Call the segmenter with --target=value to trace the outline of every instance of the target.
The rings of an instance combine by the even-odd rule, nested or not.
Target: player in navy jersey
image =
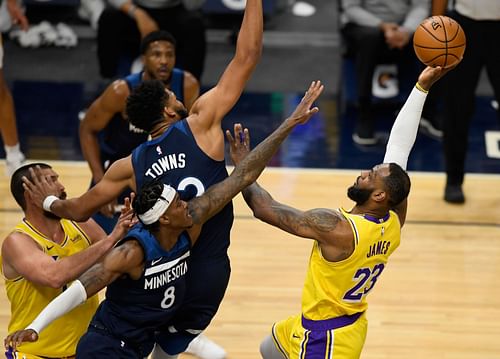
[[[235,105],[261,56],[262,48],[263,26],[262,0],[247,0],[241,27],[238,36],[235,55],[228,65],[215,87],[206,92],[195,101],[185,122],[188,127],[200,156],[205,155],[212,163],[206,170],[213,171],[212,167],[217,167],[217,176],[208,174],[213,182],[227,176],[224,167],[224,136],[221,126],[222,119]],[[175,321],[178,338],[177,345],[173,348],[171,343],[160,343],[163,349],[168,348],[170,354],[182,352],[193,338],[207,327],[217,311],[229,282],[230,265],[226,250],[229,245],[229,235],[233,220],[232,204],[228,203],[228,207],[206,224],[200,239],[192,252],[192,257],[196,259],[190,269],[187,300],[183,305]],[[103,206],[113,200],[127,187],[136,188],[136,177],[143,176],[135,173],[132,163],[132,155],[115,162],[105,173],[100,182],[80,197],[62,201],[52,201],[53,197],[44,198],[51,194],[50,185],[47,181],[40,181],[39,204],[59,215],[74,219],[87,218]],[[165,103],[156,103],[148,102],[143,123],[148,124],[141,128],[148,131],[153,139],[157,138],[173,123],[180,120],[179,111],[185,108],[172,92],[167,89]],[[221,216],[228,216],[220,220],[225,224],[217,229],[217,222]],[[215,241],[219,244],[213,247],[204,245]],[[206,236],[209,230],[214,233],[214,237]],[[204,183],[205,189],[213,183]],[[165,153],[167,149],[159,149]]]
[[[197,80],[191,73],[175,68],[176,56],[175,48],[176,42],[173,36],[167,32],[162,30],[151,32],[141,41],[141,53],[144,66],[144,70],[113,82],[106,89],[92,104],[86,113],[80,125],[80,141],[83,154],[89,165],[92,175],[91,187],[100,181],[106,171],[113,162],[129,155],[135,147],[147,140],[148,136],[147,132],[130,125],[125,114],[126,99],[132,90],[144,80],[156,79],[161,80],[166,87],[173,91],[189,110],[199,94],[200,86]],[[123,203],[123,198],[129,195],[129,191],[125,191],[118,199],[104,205],[93,217],[108,234],[112,230],[119,216],[119,211],[117,205]],[[181,118],[186,116],[188,112],[184,111],[178,114]]]
[[[81,340],[77,349],[77,358],[143,358],[149,354],[155,339],[154,332],[165,323],[172,323],[172,317],[188,295],[186,277],[195,262],[190,248],[201,237],[202,227],[208,220],[222,209],[244,188],[255,181],[282,142],[298,124],[304,123],[319,109],[310,107],[324,88],[319,82],[313,82],[293,114],[241,161],[229,177],[207,189],[202,195],[192,198],[187,202],[182,200],[178,192],[171,186],[165,184],[160,176],[144,185],[133,205],[141,222],[126,235],[123,241],[48,306],[41,313],[27,329],[13,333],[6,338],[5,345],[11,345],[15,349],[22,341],[35,341],[44,327],[61,315],[71,310],[86,299],[108,285],[106,297],[93,319],[88,332]],[[250,142],[247,130],[242,130],[241,125],[235,124],[236,141],[227,131],[232,153],[247,152]],[[161,140],[170,136],[170,130],[152,147],[159,150],[164,150]],[[27,180],[26,185],[30,194],[35,194],[34,184]],[[173,157],[180,158],[182,148],[171,153]],[[33,181],[46,180],[42,177]]]

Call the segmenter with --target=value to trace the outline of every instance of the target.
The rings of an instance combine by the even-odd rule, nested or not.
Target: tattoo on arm
[[[333,211],[326,209],[314,209],[304,212],[288,207],[279,206],[271,209],[275,214],[278,221],[278,225],[289,232],[295,234],[314,238],[316,239],[323,234],[333,231],[336,227],[340,220],[339,216]],[[316,233],[316,237],[312,235]]]
[[[82,284],[85,288],[88,296],[89,297],[97,293],[115,280],[119,276],[125,272],[126,268],[127,255],[130,250],[126,243],[113,249],[101,262],[97,263],[84,273],[79,279]]]

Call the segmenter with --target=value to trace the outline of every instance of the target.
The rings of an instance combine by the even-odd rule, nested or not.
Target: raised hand
[[[434,83],[435,83],[447,73],[456,67],[458,63],[451,67],[447,68],[443,68],[439,66],[433,67],[427,66],[421,73],[418,78],[418,83],[423,89],[428,91]]]
[[[292,114],[290,115],[289,120],[295,121],[300,124],[306,123],[310,118],[311,116],[319,111],[318,107],[311,108],[314,102],[319,96],[322,92],[324,88],[320,81],[313,81],[308,89],[305,93],[301,101],[297,106]]]
[[[20,330],[12,333],[7,336],[4,340],[4,346],[7,351],[10,348],[15,351],[19,345],[20,345],[24,342],[34,342],[38,340],[38,333],[32,329],[27,329],[23,330]]]
[[[42,170],[38,165],[34,168],[29,168],[32,180],[31,182],[26,176],[22,178],[23,182],[23,186],[25,190],[28,194],[32,200],[39,208],[43,208],[43,203],[44,199],[48,196],[53,195],[59,198],[61,194],[56,185],[54,181],[48,176],[44,176]]]
[[[128,230],[138,222],[138,220],[131,206],[131,200],[133,201],[135,197],[135,193],[131,192],[130,200],[127,196],[124,201],[124,204],[121,210],[121,214],[112,232],[108,237],[115,242],[115,243],[124,237]]]
[[[234,125],[234,139],[229,130],[226,131],[226,137],[230,145],[230,154],[233,164],[236,165],[242,160],[243,160],[250,151],[250,137],[249,132],[247,128],[243,129],[242,125],[239,122]]]

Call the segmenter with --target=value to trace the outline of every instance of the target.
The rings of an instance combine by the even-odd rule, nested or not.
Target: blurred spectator
[[[6,154],[6,173],[9,177],[24,162],[25,158],[24,154],[21,152],[18,138],[13,99],[4,77],[3,70],[3,46],[1,32],[0,35],[0,130]],[[0,0],[0,8],[4,9],[1,24],[1,31],[7,31],[11,25],[19,26],[22,30],[27,30],[29,25],[22,9],[16,0],[6,0],[2,5],[2,0]]]
[[[342,34],[346,42],[348,54],[354,54],[356,69],[359,113],[353,138],[354,142],[361,145],[373,145],[377,143],[374,133],[374,123],[372,109],[372,80],[376,66],[381,60],[397,63],[399,67],[399,74],[414,70],[415,58],[411,40],[414,32],[420,22],[429,15],[429,0],[341,0],[342,14],[341,12]],[[381,75],[377,80],[382,87],[386,86],[391,77]]]
[[[475,98],[475,92],[479,81],[481,70],[485,67],[497,101],[500,101],[500,48],[497,43],[500,35],[500,0],[456,0],[448,15],[457,21],[462,27],[466,35],[467,43],[463,59],[459,65],[444,78],[444,138],[443,136],[446,177],[447,175],[444,197],[445,201],[458,204],[466,202],[462,188],[465,172],[465,161],[468,144],[468,133],[470,122],[474,112]],[[432,15],[444,15],[448,5],[448,0],[433,0]]]
[[[171,89],[179,100],[183,102],[188,110],[199,95],[199,83],[191,73],[174,68],[176,60],[175,40],[170,33],[160,30],[148,34],[143,40],[140,47],[144,67],[144,71],[132,74],[123,79],[117,80],[110,84],[101,95],[91,105],[80,125],[80,141],[83,154],[89,165],[92,175],[92,185],[100,181],[106,170],[113,162],[129,155],[135,147],[147,140],[149,134],[132,126],[124,116],[127,98],[131,91],[144,80],[158,79],[164,83],[165,87]],[[93,216],[94,220],[108,233],[114,228],[120,214],[119,208],[115,205],[130,194],[127,190],[118,200],[103,207],[100,212]]]
[[[139,46],[141,39],[151,32],[160,29],[170,32],[177,41],[177,59],[176,66],[191,73],[200,81],[204,65],[206,49],[205,27],[203,15],[199,9],[192,9],[191,6],[201,6],[201,3],[195,4],[189,3],[187,7],[183,0],[109,0],[110,7],[106,8],[102,13],[98,22],[98,57],[101,76],[105,78],[111,78],[115,77],[120,66],[120,62],[127,58],[131,63],[139,54]]]

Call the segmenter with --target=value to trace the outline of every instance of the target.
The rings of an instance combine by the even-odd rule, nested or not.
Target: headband
[[[149,210],[142,214],[138,215],[138,219],[139,218],[143,224],[148,225],[155,223],[165,212],[174,199],[176,194],[176,190],[172,187],[168,185],[164,184],[164,187],[162,193],[153,206]]]

